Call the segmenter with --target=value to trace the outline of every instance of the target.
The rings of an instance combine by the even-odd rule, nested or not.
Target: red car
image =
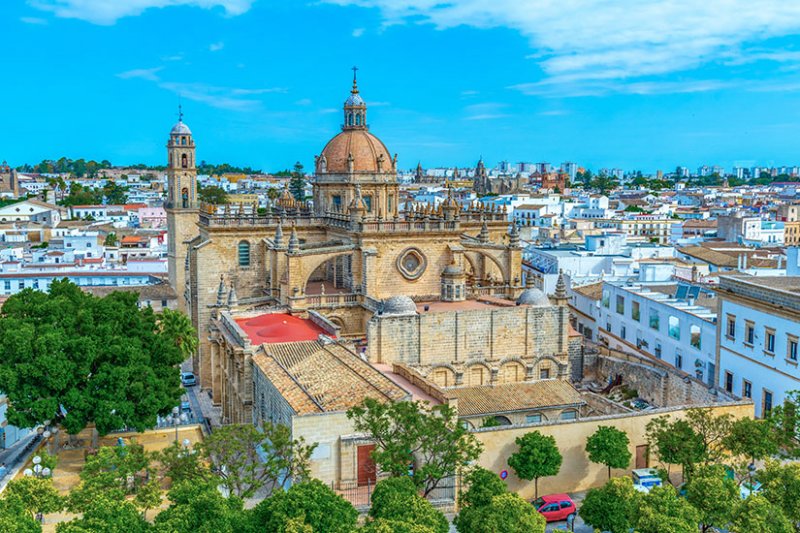
[[[550,494],[538,498],[532,503],[536,510],[545,517],[547,522],[566,520],[574,520],[576,512],[575,504],[567,494]]]

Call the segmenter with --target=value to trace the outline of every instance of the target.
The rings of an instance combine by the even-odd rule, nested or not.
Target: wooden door
[[[649,445],[640,445],[636,447],[635,469],[645,468],[649,467]]]
[[[375,445],[363,445],[357,447],[357,481],[359,486],[370,484],[374,485],[376,480],[376,466],[371,456],[371,452],[375,449]]]

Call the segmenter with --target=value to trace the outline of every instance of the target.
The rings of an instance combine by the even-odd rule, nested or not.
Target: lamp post
[[[175,428],[175,442],[177,445],[178,441],[178,427],[180,423],[179,406],[178,408],[177,406],[173,408],[172,413],[173,421]]]

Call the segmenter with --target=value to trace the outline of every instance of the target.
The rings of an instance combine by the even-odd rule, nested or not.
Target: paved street
[[[26,450],[26,445],[38,436],[37,431],[32,431],[31,433],[9,448],[0,451],[0,463],[4,463],[6,469],[0,476],[0,492],[4,489],[9,480],[11,480],[19,469],[24,465],[28,458],[33,452],[35,447]]]

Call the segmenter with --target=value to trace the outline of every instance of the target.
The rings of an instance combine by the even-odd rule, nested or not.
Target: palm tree
[[[199,340],[196,331],[187,315],[179,311],[175,311],[168,309],[163,309],[159,322],[162,331],[175,340],[175,344],[179,349],[185,358],[192,356],[198,348]]]

